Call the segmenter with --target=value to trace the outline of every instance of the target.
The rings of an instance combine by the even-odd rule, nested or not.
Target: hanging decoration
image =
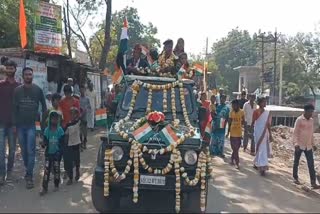
[[[133,167],[133,202],[137,203],[139,198],[138,191],[140,175],[139,170],[139,166],[146,170],[151,174],[158,175],[165,175],[173,170],[176,178],[175,189],[175,197],[176,195],[175,208],[176,212],[180,212],[181,204],[181,179],[183,179],[188,186],[195,186],[200,182],[201,187],[200,198],[200,205],[201,211],[205,212],[206,198],[206,176],[211,174],[213,168],[208,148],[198,154],[198,159],[195,176],[190,176],[181,165],[182,159],[181,153],[177,147],[185,142],[185,140],[195,135],[195,130],[190,121],[186,107],[183,83],[179,81],[174,82],[163,85],[154,85],[137,80],[132,85],[132,98],[130,102],[130,106],[127,114],[125,118],[116,123],[114,129],[124,140],[128,141],[131,146],[130,153],[130,157],[122,174],[116,169],[113,158],[112,150],[108,148],[105,152],[104,194],[105,197],[109,196],[109,189],[110,171],[114,181],[119,182],[125,179],[127,175]],[[131,134],[126,132],[124,126],[131,118],[135,104],[137,95],[142,87],[148,90],[148,101],[146,111],[146,115],[136,120],[130,128]],[[168,111],[167,100],[167,94],[169,89],[171,92],[172,125],[165,121],[165,115],[161,112],[151,111],[152,101],[152,92],[157,90],[163,90],[164,97],[163,106],[164,113]],[[173,135],[167,139],[171,139],[166,147],[158,149],[150,149],[139,136],[139,131],[143,131],[143,137],[150,129],[160,137],[162,131]],[[151,154],[158,154],[162,155],[166,153],[170,153],[170,158],[167,164],[164,168],[152,168],[146,161],[143,156],[144,153]],[[175,88],[178,88],[181,103],[182,111],[187,131],[177,136],[174,130],[179,127],[180,122],[177,118],[176,107],[176,97]]]

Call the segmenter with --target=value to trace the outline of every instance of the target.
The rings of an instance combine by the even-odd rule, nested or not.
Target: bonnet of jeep
[[[181,136],[190,132],[190,128],[193,129],[192,135],[185,139],[183,146],[201,147],[200,132],[198,128],[198,111],[193,91],[194,82],[190,80],[185,80],[178,82],[174,79],[170,78],[166,78],[134,76],[126,76],[126,84],[123,90],[123,95],[121,100],[118,105],[115,120],[116,121],[112,126],[109,133],[109,141],[126,141],[115,128],[117,128],[126,133],[130,137],[134,138],[134,133],[144,122],[148,122],[146,118],[150,112],[161,112],[166,118],[159,124],[150,124],[150,126],[153,130],[152,134],[150,133],[147,138],[140,139],[139,142],[154,147],[158,146],[163,148],[167,144],[160,138],[164,136],[158,133],[164,128],[169,125],[172,129],[177,137],[181,139]],[[121,127],[115,126],[124,120],[127,120],[121,124]],[[138,125],[139,120],[144,120]],[[130,113],[130,117],[128,117],[128,113]]]

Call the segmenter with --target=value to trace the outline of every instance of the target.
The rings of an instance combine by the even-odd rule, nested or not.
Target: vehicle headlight
[[[196,152],[192,150],[188,150],[185,154],[184,157],[184,161],[187,163],[185,164],[192,165],[196,164],[197,160],[197,154]]]
[[[119,146],[113,146],[112,148],[113,160],[116,161],[120,161],[122,158],[124,153],[122,148]]]

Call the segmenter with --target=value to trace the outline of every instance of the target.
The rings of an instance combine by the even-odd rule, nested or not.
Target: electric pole
[[[261,33],[258,37],[258,38],[262,39],[257,41],[261,43],[261,62],[262,60],[261,71],[262,75],[261,82],[261,88],[262,94],[264,91],[264,82],[273,82],[272,91],[273,100],[273,104],[277,103],[275,98],[276,94],[277,74],[277,45],[279,37],[279,36],[276,28],[274,35],[270,34],[269,34],[266,38],[265,33]],[[270,81],[269,78],[265,77],[264,72],[265,74],[265,64],[271,63],[269,62],[265,62],[264,51],[265,53],[265,43],[274,43],[274,57],[273,61],[270,62],[273,63],[273,80]]]
[[[274,103],[272,104],[276,104],[276,89],[277,77],[276,73],[277,63],[277,46],[278,38],[277,29],[275,29],[274,40],[274,69],[273,76],[274,74],[273,81],[273,101]]]
[[[207,64],[208,49],[208,36],[206,39],[206,47],[205,51],[204,66],[204,70],[203,85],[204,91],[208,90],[207,89],[206,80],[206,73],[207,67],[206,69],[208,62]]]
[[[261,42],[261,94],[263,94],[264,90],[264,63],[265,65],[264,60],[264,53],[265,33],[262,33],[257,37],[262,39],[260,40],[262,41],[257,40],[259,41],[257,42]]]

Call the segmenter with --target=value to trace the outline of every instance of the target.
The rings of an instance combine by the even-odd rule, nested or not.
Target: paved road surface
[[[280,172],[274,168],[269,172],[266,178],[261,178],[251,166],[251,156],[242,153],[241,163],[242,167],[240,172],[231,166],[218,158],[214,159],[215,167],[215,176],[213,182],[210,183],[209,191],[207,212],[301,212],[319,212],[320,200],[317,196],[303,192],[292,185],[289,179],[290,175],[284,172]],[[38,195],[41,178],[38,165],[36,180],[37,188],[30,190],[25,190],[21,171],[18,166],[15,173],[16,179],[4,187],[0,187],[0,212],[78,212],[83,213],[92,212],[96,212],[91,202],[90,185],[91,187],[92,172],[95,164],[98,145],[98,135],[90,136],[90,143],[87,150],[82,155],[81,166],[82,164],[82,175],[79,183],[73,185],[68,187],[62,184],[59,192],[51,192],[43,198]],[[22,164],[19,160],[17,165]]]

